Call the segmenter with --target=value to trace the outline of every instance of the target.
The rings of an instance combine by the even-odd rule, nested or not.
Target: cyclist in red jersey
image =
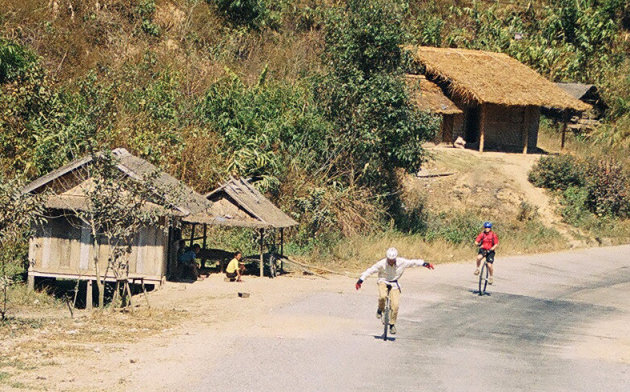
[[[483,231],[475,238],[475,245],[480,247],[476,260],[476,268],[473,275],[478,275],[480,272],[480,267],[481,261],[485,256],[488,266],[488,270],[489,274],[488,283],[493,285],[493,275],[494,269],[493,264],[494,262],[495,250],[499,243],[498,236],[492,230],[492,222],[485,222],[483,226]]]

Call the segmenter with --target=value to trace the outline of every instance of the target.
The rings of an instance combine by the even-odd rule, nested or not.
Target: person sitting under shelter
[[[242,253],[238,250],[234,255],[234,257],[227,266],[226,271],[226,276],[231,282],[235,281],[242,282],[241,276],[245,270],[245,265],[239,261],[242,259]]]
[[[184,272],[188,272],[192,276],[194,280],[204,280],[199,274],[199,269],[197,264],[196,257],[199,252],[201,248],[199,244],[194,244],[192,248],[183,252],[178,256],[178,260],[180,267],[182,270],[184,276]]]

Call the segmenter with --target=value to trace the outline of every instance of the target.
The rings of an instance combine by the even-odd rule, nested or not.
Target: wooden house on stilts
[[[98,259],[99,271],[106,272],[110,249],[98,239],[97,256],[91,244],[91,230],[76,214],[89,208],[89,200],[85,192],[91,181],[90,167],[96,158],[89,156],[66,165],[32,182],[22,190],[26,193],[45,193],[46,222],[36,227],[34,237],[30,240],[29,254],[28,285],[33,288],[37,278],[80,279],[88,282],[88,291],[91,292],[92,282],[96,279],[94,261]],[[146,201],[146,208],[157,208],[160,212],[160,224],[150,227],[143,227],[135,237],[128,259],[126,279],[132,283],[161,284],[175,263],[176,250],[172,248],[176,240],[173,236],[173,228],[186,217],[189,223],[192,215],[202,218],[212,205],[207,199],[168,174],[160,171],[152,164],[131,154],[125,149],[119,148],[112,151],[116,166],[121,175],[142,182],[147,174],[158,173],[151,181],[167,192],[173,192],[175,202],[164,206],[158,198]],[[103,277],[107,281],[120,280],[112,274]]]

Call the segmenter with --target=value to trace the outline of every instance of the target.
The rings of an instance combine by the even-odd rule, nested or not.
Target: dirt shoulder
[[[214,274],[205,280],[192,283],[168,283],[160,290],[149,293],[150,309],[142,294],[134,298],[137,303],[132,312],[79,313],[73,320],[62,309],[45,317],[19,316],[31,324],[0,342],[0,391],[133,391],[148,390],[149,386],[159,387],[161,379],[185,378],[196,377],[195,363],[207,360],[207,352],[214,352],[217,359],[230,347],[226,342],[234,336],[231,331],[246,330],[253,335],[291,334],[317,324],[317,320],[306,318],[301,322],[285,325],[280,321],[270,322],[263,317],[273,308],[297,301],[302,296],[322,290],[344,290],[352,287],[352,279],[339,276],[323,278],[293,274],[273,279],[248,276],[244,283],[224,282],[222,275]],[[247,298],[239,297],[238,292],[250,294]]]

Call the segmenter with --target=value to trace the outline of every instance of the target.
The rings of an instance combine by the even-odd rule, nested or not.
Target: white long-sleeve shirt
[[[425,261],[422,259],[407,259],[397,256],[395,264],[390,266],[386,258],[379,261],[362,273],[359,280],[364,281],[371,275],[378,272],[378,282],[381,282],[397,284],[398,279],[401,277],[405,269],[409,267],[414,267],[423,266]],[[398,286],[400,288],[399,283]]]

